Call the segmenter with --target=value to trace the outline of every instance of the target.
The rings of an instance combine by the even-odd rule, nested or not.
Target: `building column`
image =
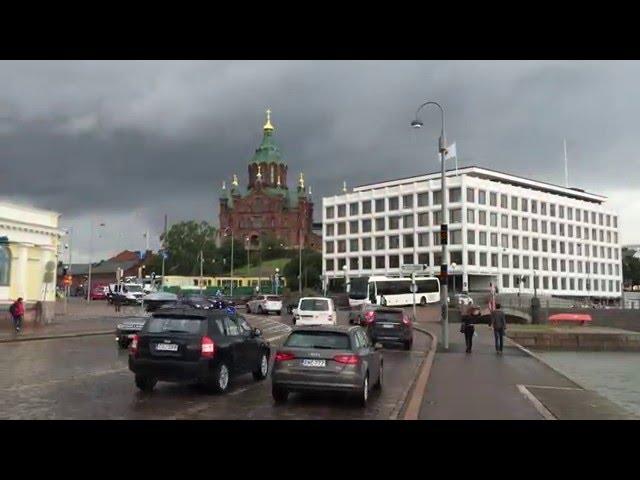
[[[16,291],[20,293],[17,294],[24,299],[27,300],[27,277],[28,255],[29,248],[24,245],[20,245],[18,249],[18,258],[17,267],[18,269],[16,277],[18,279],[19,285]]]

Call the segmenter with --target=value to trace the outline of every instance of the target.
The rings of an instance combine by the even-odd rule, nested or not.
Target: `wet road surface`
[[[382,392],[372,391],[369,404],[364,410],[345,396],[324,394],[312,395],[292,394],[286,404],[276,406],[272,401],[270,377],[261,382],[255,382],[250,373],[236,378],[229,392],[225,395],[205,393],[193,386],[160,382],[152,394],[144,394],[135,387],[133,375],[127,368],[127,352],[117,348],[114,336],[101,336],[46,340],[0,345],[0,418],[5,419],[387,419],[398,411],[424,357],[428,346],[428,337],[415,331],[413,351],[407,352],[392,347],[384,350],[385,378]],[[245,315],[252,325],[262,329],[264,337],[277,346],[290,330],[290,319],[273,316]],[[346,318],[341,313],[339,323],[346,323]]]

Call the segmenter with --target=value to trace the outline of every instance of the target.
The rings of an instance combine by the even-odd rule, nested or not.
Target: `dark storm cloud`
[[[293,187],[301,170],[312,188],[318,214],[322,196],[339,192],[343,180],[352,185],[438,170],[435,148],[440,124],[436,109],[421,112],[426,128],[416,133],[407,127],[418,104],[427,99],[439,100],[446,108],[448,140],[457,142],[460,165],[476,164],[552,182],[564,184],[562,139],[568,139],[571,185],[607,194],[622,213],[623,239],[637,242],[640,232],[631,227],[640,220],[630,196],[639,177],[637,166],[640,64],[636,62],[245,62],[127,62],[0,62],[0,156],[4,168],[0,180],[2,196],[63,212],[63,224],[74,226],[74,248],[80,257],[88,251],[90,219],[107,224],[95,237],[95,250],[104,256],[119,248],[144,248],[143,232],[149,230],[154,238],[150,247],[156,247],[165,211],[171,221],[194,218],[217,222],[217,196],[221,181],[236,172],[245,185],[247,163],[261,138],[265,107],[272,108],[277,140],[289,165],[289,185]]]

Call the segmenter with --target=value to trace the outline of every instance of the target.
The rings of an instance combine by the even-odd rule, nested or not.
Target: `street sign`
[[[416,284],[414,283],[413,282],[410,286],[410,289],[411,293],[416,293],[418,292],[418,288]]]
[[[422,264],[405,264],[401,267],[401,271],[404,273],[422,272],[426,270],[429,266]]]

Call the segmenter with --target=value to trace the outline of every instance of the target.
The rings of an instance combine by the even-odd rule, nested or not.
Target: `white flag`
[[[445,148],[444,156],[445,160],[451,159],[457,156],[456,153],[456,144],[454,143]]]

